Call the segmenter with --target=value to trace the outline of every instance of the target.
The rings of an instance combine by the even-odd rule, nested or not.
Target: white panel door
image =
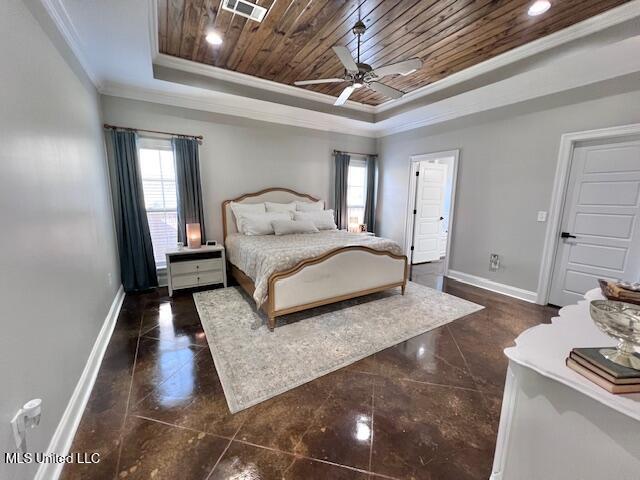
[[[594,145],[577,147],[574,152],[562,219],[561,230],[553,272],[549,303],[560,306],[576,303],[587,290],[597,287],[597,279],[638,281],[640,277],[640,190],[640,141]]]
[[[441,227],[447,172],[447,165],[422,161],[419,166],[419,175],[417,179],[417,186],[413,244],[414,248],[412,259],[412,263],[421,263],[440,259],[440,249]]]

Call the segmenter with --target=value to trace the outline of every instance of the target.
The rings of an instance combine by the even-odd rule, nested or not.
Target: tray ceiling
[[[552,0],[552,9],[539,17],[529,17],[526,11],[533,0],[367,0],[363,1],[327,0],[260,0],[255,3],[270,9],[263,23],[258,23],[222,9],[220,0],[158,0],[159,48],[162,53],[290,85],[296,80],[336,77],[341,75],[343,68],[331,49],[332,45],[345,45],[356,55],[356,41],[351,29],[359,17],[368,25],[361,44],[361,61],[376,67],[414,57],[420,57],[424,63],[422,69],[408,76],[385,77],[384,83],[407,92],[412,91],[517,47],[567,27],[629,1],[625,0]],[[371,105],[383,104],[388,99],[370,90],[362,89],[354,93],[349,99]],[[311,90],[335,96],[339,95],[346,83],[305,87]],[[223,44],[215,47],[205,41],[205,37],[213,29],[223,37]]]

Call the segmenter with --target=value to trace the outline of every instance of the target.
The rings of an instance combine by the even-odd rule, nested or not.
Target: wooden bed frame
[[[268,299],[262,307],[268,318],[268,327],[271,332],[276,324],[276,317],[389,289],[399,287],[404,295],[408,276],[408,264],[406,256],[362,246],[348,246],[335,249],[319,256],[301,261],[291,268],[273,273],[268,280]],[[318,202],[315,197],[284,188],[270,188],[225,201],[222,205],[223,237],[225,242],[228,234],[237,232],[235,218],[230,208],[230,202],[247,203],[261,203],[267,201],[279,203],[288,203],[295,201]],[[255,289],[254,281],[239,268],[231,263],[227,254],[230,274],[251,297]]]

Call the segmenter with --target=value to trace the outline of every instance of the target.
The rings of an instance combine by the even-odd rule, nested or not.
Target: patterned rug
[[[256,311],[252,300],[236,287],[194,293],[194,299],[226,397],[231,412],[235,413],[413,337],[483,308],[479,305],[414,283],[409,283],[404,296],[396,289],[281,317],[274,332],[269,332],[266,326],[266,317]]]

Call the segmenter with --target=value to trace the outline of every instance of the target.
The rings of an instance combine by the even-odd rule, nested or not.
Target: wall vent
[[[267,12],[266,8],[253,4],[245,0],[223,0],[222,4],[222,8],[255,21],[260,22],[263,20]]]

